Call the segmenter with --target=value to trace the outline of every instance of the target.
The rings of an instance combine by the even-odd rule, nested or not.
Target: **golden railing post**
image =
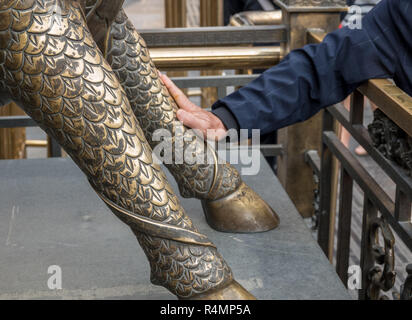
[[[165,28],[180,28],[187,27],[187,5],[186,0],[165,0],[164,5],[165,3]],[[169,77],[183,77],[187,75],[187,72],[183,71],[169,71],[167,73]],[[184,92],[187,93],[187,91],[185,88]]]
[[[12,128],[8,129],[0,129],[0,159],[20,159],[25,157],[25,150],[26,130],[23,128]],[[5,116],[22,115],[26,114],[15,104],[11,103],[6,106],[0,106],[0,116]]]
[[[340,163],[336,157],[332,155],[331,173],[330,182],[331,186],[330,197],[329,225],[328,250],[327,254],[329,259],[331,263],[333,263],[334,253],[335,226],[336,220],[337,203],[338,191],[338,185],[340,169]],[[308,39],[308,43],[314,43],[314,44],[322,42],[327,33],[317,29],[311,29],[307,35]],[[333,130],[338,137],[341,138],[342,132],[342,126],[335,118],[333,126]]]
[[[335,227],[337,211],[338,188],[340,169],[340,163],[334,155],[332,158],[331,185],[332,187],[331,189],[330,212],[329,237],[329,242],[328,249],[329,247],[328,255],[329,261],[333,264],[334,252],[334,244],[336,228]],[[341,137],[342,130],[342,126],[340,125],[338,121],[334,120],[334,131],[338,137]]]
[[[186,0],[165,0],[165,27],[168,28],[173,28],[186,27],[187,25],[187,15]]]
[[[224,14],[223,12],[224,8],[223,4],[223,0],[200,0],[200,26],[223,26],[224,22]]]
[[[202,27],[223,26],[224,22],[223,4],[223,0],[200,0],[200,26]],[[216,101],[218,96],[217,92],[217,88],[202,88],[202,101],[201,105],[205,108],[209,107]],[[221,75],[221,71],[202,71],[201,74],[202,76]]]
[[[284,155],[279,158],[278,167],[278,175],[281,182],[299,211],[303,217],[310,217],[314,214],[313,201],[313,191],[315,187],[312,177],[312,170],[304,161],[304,152],[311,149],[320,151],[321,140],[322,116],[320,112],[319,114],[304,122],[279,130],[278,135],[278,143],[281,143],[285,149]],[[282,13],[283,23],[289,27],[288,38],[287,44],[284,46],[285,54],[292,50],[303,47],[307,41],[306,33],[308,28],[318,28],[322,29],[326,32],[330,32],[338,28],[340,21],[340,13],[346,10],[346,2],[343,0],[308,0],[304,1],[300,0],[274,0],[282,9]]]

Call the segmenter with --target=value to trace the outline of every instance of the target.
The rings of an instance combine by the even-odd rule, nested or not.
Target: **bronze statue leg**
[[[55,138],[88,177],[91,184],[101,198],[117,216],[131,227],[150,262],[152,283],[165,287],[180,298],[200,298],[247,299],[254,297],[234,281],[231,270],[207,237],[199,233],[184,211],[159,166],[152,163],[152,152],[132,111],[128,100],[111,68],[103,57],[86,26],[82,11],[78,2],[57,0],[2,0],[0,4],[0,91],[7,94],[23,107],[26,112],[49,134]]]
[[[275,212],[249,187],[242,181],[236,169],[226,163],[218,162],[216,152],[206,147],[204,142],[198,140],[192,132],[190,142],[185,139],[183,150],[193,150],[200,154],[200,158],[210,159],[202,164],[175,163],[166,165],[177,181],[183,197],[193,197],[201,199],[207,220],[212,227],[220,231],[231,232],[258,232],[270,230],[278,226],[279,220]],[[144,41],[128,19],[124,11],[120,10],[112,24],[108,25],[101,21],[99,30],[108,29],[108,37],[102,37],[102,32],[96,33],[103,52],[107,52],[106,56],[128,97],[134,112],[149,142],[153,149],[159,142],[152,140],[153,134],[157,129],[168,129],[175,137],[179,135],[187,138],[189,134],[188,129],[183,127],[178,133],[175,128],[177,106],[158,76],[157,70],[152,61]],[[104,7],[104,3],[95,5],[100,14],[88,14],[89,24],[97,25],[98,18],[108,12]],[[88,0],[92,3],[97,0]]]

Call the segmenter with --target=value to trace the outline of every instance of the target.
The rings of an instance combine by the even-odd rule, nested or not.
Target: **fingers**
[[[220,140],[226,136],[227,131],[220,119],[191,102],[179,88],[165,75],[159,72],[159,77],[169,91],[169,92],[176,102],[180,109],[178,110],[176,115],[179,121],[180,121],[186,126],[202,133],[204,137],[210,140]]]
[[[227,131],[223,124],[219,120],[214,123],[214,122],[209,113],[205,111],[201,112],[192,113],[184,110],[180,108],[177,113],[177,118],[186,126],[196,131],[201,133],[203,138],[205,137],[210,140],[220,140],[225,137],[226,137]]]
[[[181,109],[177,111],[177,117],[184,125],[194,129],[198,129],[202,131],[205,129],[204,126],[203,121],[201,120],[193,114],[187,111]]]
[[[170,78],[163,74],[159,72],[159,75],[161,79],[165,85],[171,95],[180,108],[189,111],[197,111],[200,107],[197,106],[190,101],[186,96],[170,79]]]

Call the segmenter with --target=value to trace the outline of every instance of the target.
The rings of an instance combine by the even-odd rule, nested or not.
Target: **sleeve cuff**
[[[212,113],[216,116],[222,121],[225,126],[227,130],[234,129],[238,131],[240,130],[239,125],[235,117],[231,111],[222,103],[216,102],[212,107]]]

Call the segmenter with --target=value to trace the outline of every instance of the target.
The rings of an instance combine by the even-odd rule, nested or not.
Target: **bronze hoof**
[[[277,215],[269,205],[264,201],[248,186],[243,181],[238,189],[230,195],[220,199],[212,201],[205,200],[201,202],[208,224],[217,231],[233,233],[253,233],[269,231],[275,228],[279,225],[279,219]]]
[[[234,279],[229,284],[222,288],[210,291],[206,293],[200,294],[193,297],[189,300],[258,300]]]

